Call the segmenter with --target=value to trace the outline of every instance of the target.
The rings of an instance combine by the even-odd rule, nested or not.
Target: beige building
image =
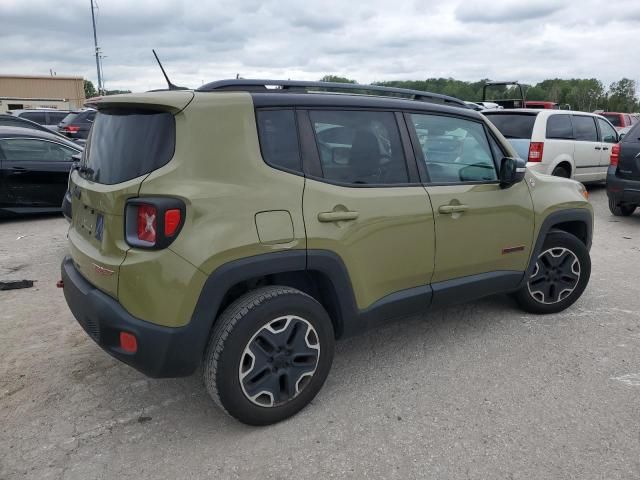
[[[0,74],[0,113],[16,109],[43,108],[54,108],[62,110],[70,110],[81,108],[85,100],[83,77],[54,76],[4,75]]]

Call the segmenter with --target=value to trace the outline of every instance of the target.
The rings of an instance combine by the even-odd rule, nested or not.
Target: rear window
[[[513,113],[503,114],[486,112],[485,116],[495,125],[505,138],[518,139],[529,139],[531,138],[534,125],[537,115]]]
[[[86,146],[82,172],[83,178],[103,184],[117,184],[144,175],[165,165],[172,158],[175,147],[175,122],[172,114],[158,111],[122,109],[100,111],[97,115]]]
[[[570,117],[568,114],[559,114],[550,116],[547,121],[546,138],[551,139],[573,139],[573,129]]]
[[[67,116],[67,112],[49,112],[48,115],[49,119],[48,121],[50,125],[57,124],[61,121]]]
[[[618,114],[603,114],[604,117],[611,122],[613,126],[617,127],[621,127],[621,116]]]
[[[72,112],[68,114],[61,120],[60,124],[61,126],[65,126],[72,122],[72,121],[78,114],[78,112]]]

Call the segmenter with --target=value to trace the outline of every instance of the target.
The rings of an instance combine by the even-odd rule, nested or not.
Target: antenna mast
[[[90,0],[91,5],[91,9],[94,39],[95,53],[97,71],[98,83],[98,93],[100,96],[103,92],[102,77],[101,73],[100,60],[100,49],[98,46],[95,18],[94,9],[94,0]]]

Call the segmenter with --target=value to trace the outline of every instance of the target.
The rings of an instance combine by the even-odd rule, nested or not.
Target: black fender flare
[[[532,250],[526,273],[522,281],[520,286],[524,286],[531,275],[535,267],[536,260],[541,251],[545,239],[548,233],[557,225],[569,222],[580,222],[584,224],[586,228],[586,247],[590,251],[592,241],[593,229],[593,219],[592,212],[585,208],[574,208],[554,212],[548,215],[544,220],[539,231],[536,241]]]

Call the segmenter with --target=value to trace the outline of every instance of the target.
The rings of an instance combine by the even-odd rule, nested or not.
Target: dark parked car
[[[93,109],[86,109],[88,110],[77,111],[69,113],[59,124],[58,127],[59,132],[71,139],[76,140],[86,140],[96,115],[96,111]]]
[[[27,213],[39,213],[59,211],[67,188],[69,172],[74,161],[73,156],[82,152],[82,147],[56,134],[17,127],[0,127],[0,215],[4,216]]]
[[[26,119],[39,124],[51,131],[57,131],[57,126],[67,115],[70,111],[51,109],[20,109],[10,111],[11,115],[21,118]]]
[[[0,114],[0,127],[4,126],[28,128],[42,132],[55,133],[46,127],[35,122],[27,119],[23,117],[10,114]],[[58,134],[57,135],[62,137],[62,135]]]
[[[607,177],[607,193],[609,201],[609,207],[612,213],[617,216],[630,216],[640,204],[640,123],[636,123],[617,145],[613,145],[611,153]]]

